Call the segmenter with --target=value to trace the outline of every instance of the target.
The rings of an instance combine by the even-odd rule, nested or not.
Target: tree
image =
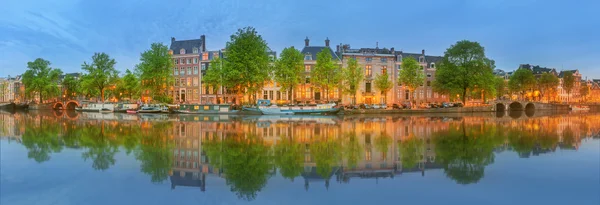
[[[293,181],[294,177],[300,176],[303,171],[304,155],[304,150],[303,144],[293,141],[292,136],[280,136],[281,140],[274,146],[274,163],[278,167],[282,177],[289,179]]]
[[[412,168],[416,166],[420,159],[420,156],[424,154],[424,144],[422,139],[419,139],[415,137],[411,137],[403,141],[399,142],[398,147],[403,168]]]
[[[225,79],[224,84],[228,89],[236,90],[238,93],[245,92],[249,93],[251,100],[255,100],[255,93],[262,88],[263,84],[269,79],[270,70],[268,52],[269,49],[266,42],[257,32],[253,27],[246,27],[242,29],[239,29],[235,34],[231,35],[230,40],[226,45],[226,62],[224,66]]]
[[[0,96],[4,96],[8,91],[7,92],[8,82],[0,82]]]
[[[356,94],[358,90],[360,84],[364,78],[364,73],[361,66],[358,63],[355,58],[350,58],[347,65],[343,70],[343,78],[344,78],[343,82],[344,92],[353,96],[352,103],[352,104],[356,104]]]
[[[584,98],[584,102],[586,98],[589,93],[590,88],[588,86],[584,85],[582,86],[581,86],[579,91],[581,96]]]
[[[275,80],[281,88],[281,90],[286,90],[288,94],[288,99],[291,99],[292,93],[292,89],[296,87],[302,81],[304,72],[304,67],[303,56],[301,52],[293,47],[286,48],[285,47],[281,53],[280,58],[276,61],[275,65],[274,74]]]
[[[497,93],[496,98],[498,99],[502,98],[506,92],[506,81],[501,77],[497,77],[495,78],[496,92]]]
[[[226,175],[226,184],[230,186],[230,191],[235,192],[238,197],[249,201],[254,199],[259,191],[266,185],[269,175],[270,163],[269,148],[260,137],[253,135],[248,136],[238,135],[233,136],[227,136],[224,141],[224,149],[222,154],[223,158],[223,168]]]
[[[361,159],[363,148],[359,142],[359,140],[356,131],[352,131],[345,134],[346,136],[343,145],[343,150],[344,158],[345,158],[347,162],[347,166],[352,169],[356,168],[357,165],[359,160]]]
[[[381,93],[381,94],[384,98],[384,102],[382,103],[386,103],[387,101],[387,93],[392,87],[392,83],[389,78],[389,76],[387,72],[386,72],[382,74],[377,74],[375,79],[374,82],[375,86]]]
[[[412,96],[412,92],[419,86],[423,84],[425,78],[422,67],[418,64],[417,60],[412,57],[402,58],[401,70],[400,70],[398,79],[405,87],[409,92],[409,96]]]
[[[332,58],[331,50],[327,47],[320,51],[317,55],[316,63],[315,67],[311,72],[311,81],[316,85],[322,88],[325,92],[326,100],[329,101],[329,97],[330,89],[336,87],[340,84],[342,75],[341,74],[341,68],[336,64],[337,60]]]
[[[542,97],[546,97],[548,100],[548,95],[557,89],[558,85],[559,85],[560,81],[557,76],[554,75],[550,73],[543,73],[540,78],[539,81],[539,85]]]
[[[100,93],[101,100],[103,103],[105,99],[104,96],[105,89],[112,85],[118,77],[118,72],[115,68],[116,61],[110,58],[108,54],[104,53],[95,53],[92,57],[92,61],[91,65],[86,62],[82,65],[82,69],[87,72],[83,77],[88,83],[87,85],[92,89],[97,89]]]
[[[22,81],[26,89],[26,94],[30,95],[29,94],[37,92],[39,96],[40,103],[42,103],[44,99],[43,96],[45,95],[48,97],[54,96],[60,93],[58,86],[60,76],[63,72],[59,69],[50,67],[51,63],[48,61],[38,57],[35,61],[27,63],[28,70],[23,74]]]
[[[434,85],[434,89],[441,93],[447,93],[460,92],[464,104],[466,101],[467,90],[475,88],[475,84],[481,87],[488,87],[490,83],[494,83],[493,76],[494,61],[489,59],[485,55],[485,49],[477,42],[473,42],[466,40],[461,40],[447,49],[441,62],[436,71],[436,77]]]
[[[76,94],[80,92],[80,81],[71,75],[66,75],[61,83],[63,88],[65,91],[65,97],[68,98],[72,98],[76,97]]]
[[[163,103],[168,103],[172,102],[172,96],[169,95],[169,88],[174,82],[174,78],[172,74],[174,66],[174,63],[172,59],[167,46],[161,43],[152,43],[150,49],[141,53],[140,62],[136,67],[135,70],[139,77],[140,85],[140,90],[149,94],[153,100]]]
[[[127,69],[124,76],[121,79],[117,85],[117,89],[119,93],[119,96],[123,95],[128,96],[130,100],[133,100],[134,96],[139,96],[140,81],[137,76],[128,69]]]
[[[223,67],[223,63],[224,63],[222,59],[217,57],[212,59],[209,65],[209,69],[206,71],[206,75],[204,76],[203,76],[202,80],[205,85],[207,89],[212,87],[212,91],[216,93],[217,103],[220,103],[217,90],[223,86],[225,77],[225,73]]]
[[[568,71],[565,71],[563,75],[563,87],[567,93],[567,102],[571,101],[570,100],[570,95],[575,85],[575,78],[572,72]]]
[[[528,91],[532,90],[534,87],[536,82],[533,73],[528,69],[517,69],[510,78],[508,83],[510,91],[513,92],[517,92],[521,94],[522,97]]]

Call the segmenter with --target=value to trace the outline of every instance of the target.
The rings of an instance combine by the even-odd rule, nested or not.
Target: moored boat
[[[14,110],[15,108],[15,103],[9,102],[11,103],[0,103],[0,109],[7,110]]]
[[[271,105],[270,100],[258,100],[257,105],[257,109],[261,111],[265,115],[277,115],[300,114],[334,114],[340,111],[340,108],[336,108],[334,103],[324,104],[319,104],[312,106],[279,106]]]
[[[587,106],[577,105],[573,105],[572,107],[571,105],[571,110],[574,111],[588,111],[591,109]]]
[[[233,110],[231,109],[231,105],[227,104],[184,104],[179,106],[179,109],[176,110],[177,113],[190,114],[234,114],[238,113],[238,110]]]
[[[137,112],[140,113],[160,113],[162,112],[160,107],[152,106],[145,106],[141,107]]]
[[[75,108],[76,111],[89,112],[109,112],[107,111],[103,111],[104,108],[108,109],[111,113],[114,109],[114,104],[106,103],[83,103],[81,107]]]
[[[138,109],[138,104],[134,103],[120,103],[114,108],[114,112],[119,112],[124,113],[131,109],[135,110]]]
[[[125,113],[132,114],[136,114],[138,111],[135,109],[129,109],[125,111],[127,112]]]

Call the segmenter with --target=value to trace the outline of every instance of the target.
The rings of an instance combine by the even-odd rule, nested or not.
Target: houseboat
[[[128,111],[129,110],[137,110],[139,106],[135,103],[120,103],[114,108],[114,112],[124,113]]]
[[[144,105],[136,112],[141,113],[161,113],[163,109],[160,106],[156,105]]]
[[[320,104],[309,106],[280,106],[272,105],[269,100],[258,100],[257,104],[257,108],[265,115],[278,115],[301,114],[335,114],[340,111],[340,108],[336,108],[334,103],[326,104]]]
[[[184,104],[179,106],[179,109],[176,110],[177,113],[190,114],[234,114],[238,113],[238,110],[233,110],[229,104]]]
[[[75,108],[76,111],[89,112],[111,112],[114,110],[115,106],[115,104],[105,103],[89,103],[85,102],[79,107]]]
[[[571,110],[574,111],[588,111],[591,109],[588,106],[574,105],[572,107],[571,105]]]

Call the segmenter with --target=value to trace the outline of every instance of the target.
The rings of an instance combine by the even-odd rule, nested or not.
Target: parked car
[[[439,108],[440,106],[439,105],[435,103],[431,103],[430,105],[429,103],[430,108]]]
[[[419,108],[425,109],[430,108],[430,105],[425,103],[423,103],[419,105]]]
[[[372,107],[374,109],[379,109],[382,107],[378,104],[373,104]]]
[[[387,105],[386,104],[382,104],[380,105],[381,109],[387,109]]]
[[[454,103],[454,107],[463,107],[464,105],[460,102],[456,103]]]
[[[445,102],[443,102],[442,105],[443,108],[447,108],[451,107],[449,103]]]
[[[403,109],[403,106],[402,106],[398,104],[394,103],[392,106],[392,109]]]

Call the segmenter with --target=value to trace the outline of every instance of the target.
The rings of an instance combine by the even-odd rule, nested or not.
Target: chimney
[[[176,39],[174,38],[176,37],[171,37],[171,43],[174,43]]]
[[[391,54],[395,54],[395,51],[393,46],[391,49],[390,47],[390,50]]]
[[[309,40],[307,36],[305,40],[304,39],[305,43],[305,47],[308,47],[309,45]]]
[[[336,45],[336,52],[338,52],[339,54],[340,50],[340,45]]]
[[[325,41],[325,46],[328,47],[329,47],[329,43],[330,41],[327,37]]]
[[[205,35],[201,35],[200,37],[201,43],[202,44],[201,47],[202,52],[205,52],[206,51],[205,42]]]
[[[425,50],[423,48],[422,53],[422,55],[425,55]]]

